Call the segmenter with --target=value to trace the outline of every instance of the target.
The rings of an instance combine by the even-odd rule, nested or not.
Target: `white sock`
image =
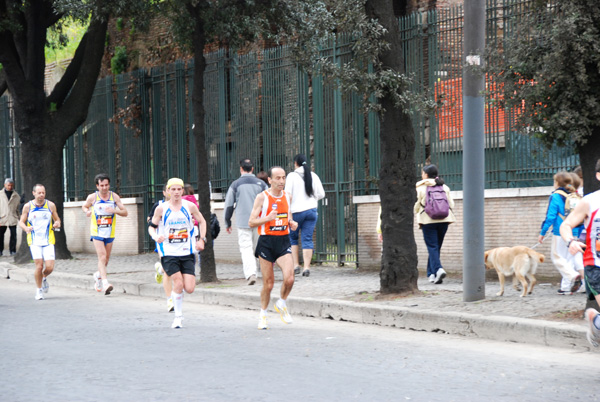
[[[177,317],[181,317],[182,315],[183,292],[178,294],[174,291],[172,291],[171,296],[173,300],[175,316]]]
[[[42,292],[42,288],[37,288],[37,290],[38,292]]]
[[[267,310],[261,309],[260,311],[260,315],[262,316],[266,316],[267,314]]]
[[[286,307],[286,300],[281,298],[277,301],[277,305],[281,307]]]
[[[102,279],[102,283],[103,287],[109,286],[108,285],[108,280],[106,279]]]

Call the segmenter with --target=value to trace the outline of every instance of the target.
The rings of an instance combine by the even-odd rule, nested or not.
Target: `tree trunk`
[[[600,190],[600,183],[597,179],[595,169],[596,164],[600,159],[600,153],[597,151],[600,150],[600,125],[593,128],[591,135],[587,137],[587,141],[585,145],[578,147],[581,167],[583,172],[584,190],[585,194]]]
[[[62,148],[63,143],[52,143],[52,139],[57,136],[38,128],[29,135],[20,135],[21,141],[21,151],[23,179],[23,185],[26,202],[33,199],[32,192],[34,184],[43,184],[46,189],[46,199],[55,203],[60,220],[64,223],[63,216],[64,206],[63,208],[64,188],[62,178],[63,157]],[[69,259],[73,257],[67,247],[65,232],[62,228],[62,230],[55,232],[55,253],[56,259]],[[26,235],[23,231],[21,244],[14,261],[20,263],[26,263],[30,261],[31,257],[26,240]]]
[[[418,291],[417,283],[418,275],[416,246],[413,229],[413,205],[416,200],[414,151],[415,147],[414,133],[409,115],[393,104],[391,97],[385,96],[381,103],[385,110],[380,127],[381,151],[381,165],[379,186],[382,211],[381,215],[383,240],[383,251],[380,277],[381,293],[413,293]],[[379,57],[384,67],[404,74],[404,64],[401,39],[397,17],[394,13],[393,2],[388,0],[368,0],[366,6],[368,15],[377,19],[388,31],[385,38],[390,44],[390,49]]]
[[[205,5],[201,1],[201,4],[190,9],[192,15],[195,21],[195,29],[193,41],[194,55],[194,80],[192,100],[194,108],[194,124],[195,152],[197,160],[198,176],[198,188],[200,211],[207,222],[207,241],[204,249],[201,254],[201,263],[200,282],[214,282],[218,280],[216,272],[212,235],[210,229],[210,218],[211,214],[210,201],[209,175],[206,145],[205,124],[204,126],[205,114],[205,110],[203,105],[204,85],[204,75],[206,64],[203,53],[206,42],[204,27],[200,8]]]

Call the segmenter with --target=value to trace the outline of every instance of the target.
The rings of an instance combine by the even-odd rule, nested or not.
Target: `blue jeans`
[[[435,275],[438,269],[442,267],[440,260],[440,253],[443,242],[449,223],[446,222],[442,223],[423,224],[421,227],[423,234],[424,240],[428,250],[427,277],[431,275]]]
[[[305,211],[293,213],[293,220],[298,223],[298,227],[296,231],[290,231],[290,241],[292,246],[297,246],[298,242],[299,232],[301,232],[302,249],[314,249],[313,239],[313,235],[318,216],[317,208],[313,208]]]

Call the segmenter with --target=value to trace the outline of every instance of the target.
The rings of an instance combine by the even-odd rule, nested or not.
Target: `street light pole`
[[[485,44],[485,0],[464,0],[464,47],[463,90],[463,245],[463,300],[468,302],[481,300],[485,298],[485,271],[483,258],[484,250],[484,197],[485,175],[484,100],[483,93],[485,82],[485,77],[482,70],[483,64],[483,55]]]

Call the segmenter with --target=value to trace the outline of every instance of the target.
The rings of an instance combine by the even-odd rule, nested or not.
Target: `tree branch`
[[[64,101],[78,76],[84,57],[86,45],[88,38],[88,33],[86,33],[81,40],[77,48],[73,58],[69,64],[63,76],[54,88],[52,92],[48,97],[46,103],[48,106],[52,103],[56,104],[59,109]]]
[[[87,116],[89,104],[95,88],[104,52],[106,35],[108,22],[108,18],[93,18],[87,30],[83,54],[83,61],[79,70],[74,84],[71,91],[53,119],[55,123],[62,125],[54,131],[60,133],[58,140],[62,143],[68,139],[77,128],[80,125],[84,122]]]
[[[6,75],[4,70],[0,70],[0,96],[2,96],[7,89],[8,87],[6,79]]]
[[[24,99],[26,89],[30,87],[27,81],[21,64],[19,55],[14,42],[12,36],[9,32],[5,31],[0,34],[0,63],[2,63],[3,67],[2,71],[5,84],[10,91],[13,98],[17,101]]]

